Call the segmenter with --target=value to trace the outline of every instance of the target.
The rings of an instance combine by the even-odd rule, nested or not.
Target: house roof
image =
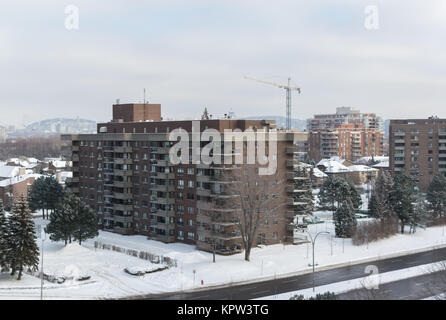
[[[4,178],[8,178],[16,176],[19,174],[19,167],[15,166],[0,166],[0,177]]]

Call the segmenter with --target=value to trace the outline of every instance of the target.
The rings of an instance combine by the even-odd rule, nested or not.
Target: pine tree
[[[392,190],[393,184],[392,178],[389,173],[381,171],[377,179],[374,184],[374,189],[373,187],[371,198],[369,202],[369,214],[373,217],[379,219],[383,222],[388,219],[394,216],[390,195]]]
[[[420,196],[418,196],[414,205],[413,211],[409,213],[409,216],[408,223],[410,227],[410,231],[411,233],[415,233],[416,229],[416,227],[423,223],[427,221],[429,217],[429,214],[426,202],[424,198]]]
[[[0,199],[0,272],[2,272],[9,269],[8,264],[7,256],[8,248],[8,239],[9,237],[7,221],[2,201]]]
[[[54,210],[57,204],[63,196],[63,190],[62,186],[58,183],[56,179],[52,177],[40,177],[35,180],[30,190],[28,197],[29,204],[32,211],[36,210],[41,209],[43,213],[43,218],[45,218],[45,209],[47,213],[47,218],[49,218],[48,210]]]
[[[66,244],[71,241],[75,227],[75,213],[69,204],[69,197],[65,196],[58,204],[54,210],[50,217],[50,222],[45,229],[44,231],[50,235],[50,239],[54,241],[58,241],[63,240]]]
[[[41,210],[42,210],[43,214],[43,218],[45,218],[45,213],[44,211],[46,207],[46,198],[45,181],[45,177],[39,177],[39,178],[35,180],[30,189],[28,193],[28,198],[29,206],[32,211]]]
[[[12,271],[10,275],[14,275],[18,270],[18,280],[20,280],[25,266],[33,270],[37,270],[39,259],[39,250],[36,242],[36,238],[34,226],[34,222],[32,220],[32,216],[25,198],[22,196],[14,202],[10,218],[8,220],[8,228],[9,232],[8,243],[8,250],[7,255],[8,263]]]
[[[331,177],[325,181],[319,193],[319,200],[320,206],[327,208],[333,211],[339,208],[340,204],[348,198],[351,202],[355,211],[361,206],[362,201],[360,196],[354,185],[351,181],[346,180],[342,178],[333,178]]]
[[[50,234],[50,239],[54,241],[64,240],[66,244],[72,240],[78,240],[80,245],[85,239],[92,238],[98,235],[98,222],[97,217],[85,203],[81,199],[70,193],[67,193],[59,203],[50,218],[50,222],[46,228],[45,231]]]
[[[46,209],[49,210],[53,211],[62,198],[63,196],[63,189],[59,182],[53,177],[46,177],[45,182],[46,188],[46,192],[45,196],[46,198]]]
[[[335,231],[337,237],[344,238],[348,238],[352,236],[356,228],[357,222],[352,202],[348,198],[342,202],[334,213]]]
[[[84,240],[98,236],[98,221],[97,217],[91,209],[84,203],[79,199],[78,200],[77,213],[75,223],[75,228],[73,234],[74,239],[79,241],[80,245]]]
[[[390,197],[393,209],[400,221],[401,225],[401,233],[404,233],[404,226],[410,222],[410,216],[413,212],[413,204],[415,200],[415,189],[414,191],[415,184],[412,178],[408,176],[403,173],[399,173],[394,176],[394,182]]]
[[[441,217],[445,215],[446,211],[446,177],[441,173],[437,173],[439,174],[435,175],[428,188],[426,198],[430,205],[430,207],[433,211],[433,217]]]
[[[295,214],[302,215],[310,215],[314,210],[314,202],[312,188],[312,184],[310,176],[308,171],[305,166],[305,164],[300,163],[295,167],[294,192],[294,202],[296,203],[295,208]]]

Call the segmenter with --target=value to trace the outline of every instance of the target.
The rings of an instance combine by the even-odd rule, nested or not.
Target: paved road
[[[396,281],[379,285],[379,289],[373,290],[362,289],[348,292],[338,295],[338,299],[343,300],[418,300],[438,295],[446,292],[446,271],[439,271],[439,272]]]
[[[237,285],[221,288],[204,290],[196,292],[180,292],[157,295],[146,295],[135,297],[136,299],[181,300],[246,300],[304,289],[312,287],[312,273],[284,278],[241,285]],[[374,265],[378,267],[379,273],[382,273],[429,263],[446,260],[446,248],[442,248],[419,253],[365,263],[332,269],[315,273],[315,282],[317,286],[359,278],[366,277],[365,268],[370,265]]]

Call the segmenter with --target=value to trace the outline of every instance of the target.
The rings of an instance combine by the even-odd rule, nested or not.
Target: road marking
[[[403,261],[403,259],[394,259],[389,262],[396,262]]]
[[[420,283],[415,283],[416,286],[422,285],[426,285],[429,283],[422,282]]]
[[[389,293],[393,291],[390,289],[386,289],[388,290],[385,290],[381,293]]]
[[[411,295],[406,295],[408,296],[403,296],[399,298],[400,300],[411,297]]]

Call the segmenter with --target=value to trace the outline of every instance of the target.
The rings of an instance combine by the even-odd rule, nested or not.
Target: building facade
[[[330,158],[334,156],[338,156],[348,160],[354,161],[365,156],[378,156],[383,154],[383,132],[377,129],[371,128],[366,128],[361,124],[342,124],[332,128],[314,129],[309,132],[308,145],[308,156],[311,161],[318,162],[322,159]]]
[[[105,230],[125,234],[142,234],[151,239],[167,242],[182,242],[195,245],[202,250],[213,250],[214,243],[218,253],[226,254],[238,252],[241,248],[241,237],[233,218],[234,212],[231,208],[214,206],[215,199],[226,196],[223,182],[220,178],[224,170],[237,169],[233,166],[222,164],[174,164],[170,162],[169,153],[175,142],[169,140],[169,134],[172,130],[181,128],[190,134],[193,125],[193,121],[159,121],[160,115],[156,112],[135,112],[135,104],[113,105],[113,121],[106,123],[98,124],[98,134],[63,135],[62,139],[71,141],[73,179],[68,180],[71,191],[80,197],[98,214],[100,227]],[[287,196],[282,207],[277,209],[278,216],[277,223],[259,226],[257,242],[268,244],[284,242],[292,242],[293,230],[290,226],[293,220],[293,154],[297,151],[295,144],[298,134],[282,132],[277,132],[277,170],[287,179],[282,189]],[[275,122],[266,120],[215,120],[198,120],[200,133],[209,128],[222,135],[225,129],[244,130],[251,128],[255,131],[275,131]],[[200,144],[200,148],[210,143],[207,141]]]
[[[435,174],[439,172],[446,172],[446,119],[441,119],[432,117],[428,119],[417,119],[395,120],[390,120],[389,139],[389,169],[392,174],[403,172],[413,178],[418,188],[423,191],[427,189]]]
[[[350,124],[357,125],[362,125],[366,129],[375,129],[383,131],[383,122],[381,118],[376,116],[376,114],[372,113],[364,113],[357,109],[353,107],[340,107],[336,109],[336,114],[323,114],[315,115],[313,119],[307,120],[307,131],[326,129],[330,129],[338,127],[342,125],[346,125]]]

